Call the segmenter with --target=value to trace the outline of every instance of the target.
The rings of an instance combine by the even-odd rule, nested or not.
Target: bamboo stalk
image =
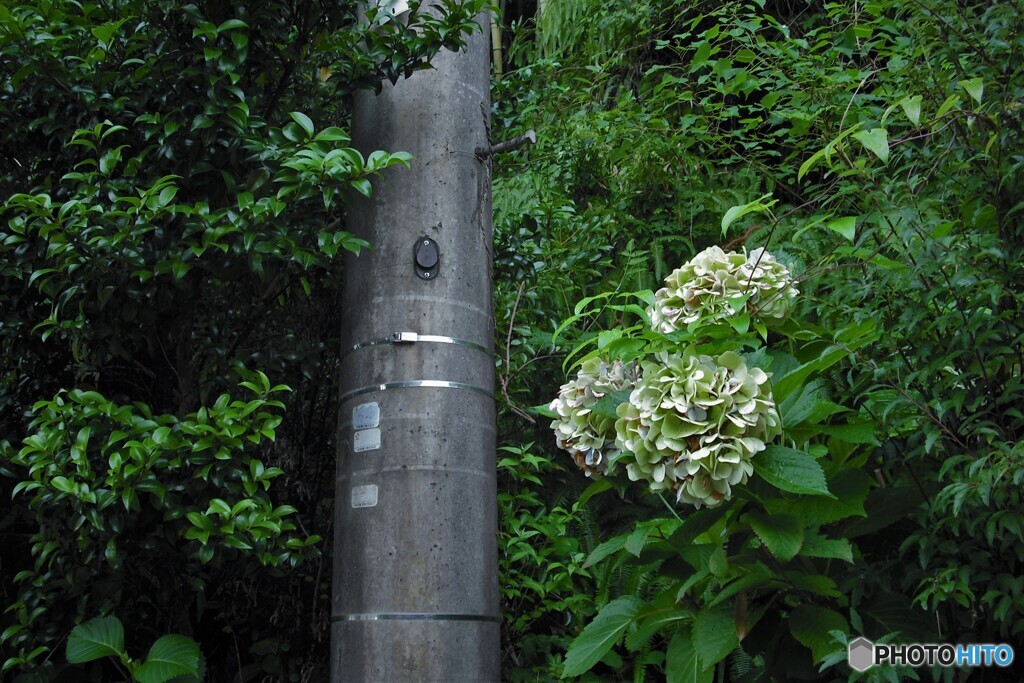
[[[502,34],[500,25],[496,16],[492,15],[490,24],[491,32],[492,57],[494,77],[496,81],[500,81],[503,75],[503,57]]]

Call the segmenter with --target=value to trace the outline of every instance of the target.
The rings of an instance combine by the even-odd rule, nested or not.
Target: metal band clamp
[[[490,356],[492,352],[485,347],[472,341],[441,335],[420,334],[412,331],[398,331],[385,338],[358,343],[350,348],[349,352],[373,346],[389,344],[406,344],[422,342],[452,344],[474,349]]]
[[[494,391],[466,383],[443,380],[406,380],[379,384],[362,387],[346,392],[339,399],[342,403],[348,399],[363,394],[391,389],[424,387],[431,388],[452,388],[472,391],[493,399]]]
[[[332,621],[371,621],[394,620],[435,621],[469,621],[495,623],[501,623],[503,619],[499,616],[464,614],[405,613],[358,613],[354,614],[348,614],[332,615]]]

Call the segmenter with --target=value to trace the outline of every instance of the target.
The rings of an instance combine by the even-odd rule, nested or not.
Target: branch
[[[498,143],[492,146],[488,149],[483,147],[478,147],[474,150],[477,158],[483,160],[494,155],[503,153],[515,150],[528,144],[534,144],[537,140],[537,136],[534,130],[531,129],[524,134],[516,138]]]

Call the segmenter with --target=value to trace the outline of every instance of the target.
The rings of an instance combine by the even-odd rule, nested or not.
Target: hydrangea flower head
[[[742,357],[732,351],[713,357],[688,350],[680,354],[663,353],[642,364],[642,374],[627,402],[619,405],[616,426],[616,446],[621,450],[616,462],[623,464],[630,479],[647,481],[653,493],[674,491],[678,501],[701,507],[716,505],[731,495],[731,486],[745,482],[753,470],[750,459],[781,431],[781,421],[771,395],[767,373],[760,369],[748,367]]]
[[[788,269],[761,247],[751,252],[726,252],[716,245],[701,252],[666,278],[664,287],[655,292],[655,305],[647,310],[655,330],[668,334],[699,320],[718,320],[737,314],[736,301],[744,301],[747,309],[762,319],[771,321],[784,319],[788,314],[794,299],[798,293],[795,282]]]
[[[577,465],[589,475],[610,473],[615,457],[620,452],[615,444],[615,418],[594,409],[601,400],[613,392],[632,388],[635,382],[636,369],[634,364],[618,360],[610,361],[596,357],[583,362],[575,379],[563,385],[549,408],[559,416],[550,424],[555,433],[557,445],[570,453]]]

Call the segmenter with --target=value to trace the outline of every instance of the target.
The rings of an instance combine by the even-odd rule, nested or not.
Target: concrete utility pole
[[[489,164],[474,153],[477,148],[488,149],[489,66],[487,33],[471,35],[466,52],[438,54],[432,70],[418,72],[377,95],[359,94],[353,114],[353,142],[365,154],[376,149],[413,153],[412,169],[391,168],[375,181],[373,198],[351,204],[348,231],[372,243],[372,250],[346,260],[343,343],[332,623],[332,682],[498,681],[500,675],[493,341],[490,264],[492,232]]]

